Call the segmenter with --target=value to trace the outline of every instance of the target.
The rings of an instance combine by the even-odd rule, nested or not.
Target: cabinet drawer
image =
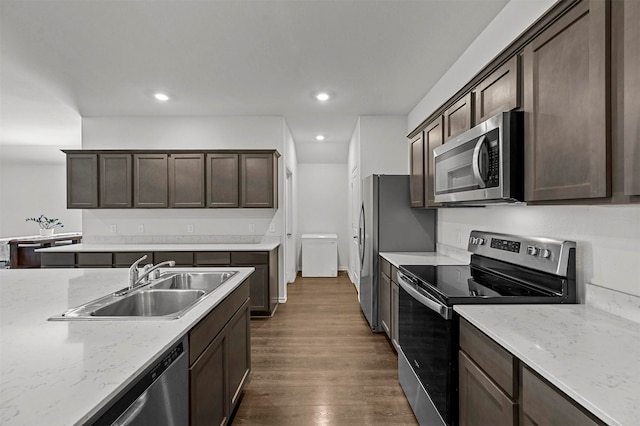
[[[268,264],[269,256],[267,252],[231,252],[231,264],[236,265],[248,265],[252,266],[260,264]]]
[[[380,258],[380,271],[388,277],[390,278],[391,276],[391,264],[385,259],[381,257]]]
[[[112,253],[100,252],[102,253],[86,252],[79,252],[76,256],[76,263],[78,267],[94,266],[105,267],[111,267],[113,262]]]
[[[522,371],[522,399],[523,423],[531,423],[541,425],[574,425],[578,426],[599,425],[605,424],[597,419],[583,408],[579,406],[571,399],[531,371],[528,367],[523,366]]]
[[[390,277],[392,282],[397,284],[398,283],[398,279],[397,275],[398,273],[398,269],[393,265],[391,265],[391,275]]]
[[[464,319],[460,319],[460,349],[467,353],[481,369],[513,399],[517,399],[518,381],[518,360],[512,355]]]
[[[222,265],[227,266],[231,264],[231,259],[230,252],[195,252],[195,262],[196,266],[215,265]]]
[[[175,261],[176,266],[194,266],[194,252],[155,252],[153,257],[154,259],[154,264],[156,264],[165,261],[171,260]]]
[[[148,257],[140,263],[140,266],[153,263],[153,252],[115,252],[114,255],[114,265],[117,267],[128,267],[143,256],[145,255]]]
[[[191,366],[200,356],[211,342],[225,326],[227,322],[249,297],[250,293],[249,280],[246,280],[235,290],[219,305],[193,328],[189,334],[189,362]]]
[[[41,253],[41,267],[47,268],[52,267],[74,267],[75,263],[75,253]]]

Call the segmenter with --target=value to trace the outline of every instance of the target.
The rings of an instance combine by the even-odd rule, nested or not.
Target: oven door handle
[[[398,273],[398,278],[399,284],[409,295],[428,308],[433,311],[437,313],[444,318],[448,320],[452,318],[452,308],[442,304],[422,294],[406,281]]]

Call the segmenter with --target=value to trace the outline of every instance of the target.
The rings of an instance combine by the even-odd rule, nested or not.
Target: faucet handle
[[[131,266],[132,269],[137,267],[138,264],[147,258],[147,257],[146,253],[145,255],[135,261]]]

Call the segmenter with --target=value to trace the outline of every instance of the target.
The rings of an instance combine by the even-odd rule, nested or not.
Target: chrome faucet
[[[168,266],[172,267],[175,266],[175,261],[171,260],[169,261],[165,261],[155,265],[146,265],[141,269],[137,268],[139,263],[147,258],[147,255],[145,255],[134,262],[129,269],[129,290],[131,290],[147,279],[150,274],[155,274],[151,276],[153,277],[158,271],[156,270],[164,266]]]

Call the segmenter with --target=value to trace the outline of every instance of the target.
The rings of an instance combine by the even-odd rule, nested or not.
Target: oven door
[[[417,286],[413,278],[398,272],[399,288],[399,381],[420,424],[435,425],[439,424],[448,425],[455,424],[457,413],[457,329],[452,318],[452,309],[433,299]]]

